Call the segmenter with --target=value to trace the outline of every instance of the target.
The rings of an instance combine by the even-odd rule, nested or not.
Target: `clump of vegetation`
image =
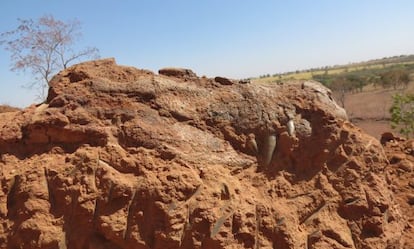
[[[337,74],[326,74],[314,75],[313,79],[318,81],[329,87],[333,90],[341,89],[345,87],[349,92],[355,92],[362,91],[363,87],[369,84],[373,84],[376,86],[380,86],[386,89],[393,87],[395,89],[402,88],[402,89],[406,88],[410,80],[409,74],[414,72],[414,65],[410,64],[408,65],[402,65],[394,66],[386,68],[366,69],[362,69],[357,71],[344,72]]]
[[[322,74],[314,75],[313,79],[320,82],[332,90],[343,107],[345,107],[345,100],[346,94],[351,93],[362,92],[363,88],[371,83],[375,87],[379,86],[385,89],[393,88],[394,90],[399,89],[406,89],[410,81],[410,74],[414,72],[414,64],[408,64],[406,65],[396,65],[383,68],[375,68],[367,69],[367,68],[355,71],[346,71],[336,74]]]
[[[394,90],[401,86],[405,89],[407,87],[410,80],[409,76],[409,72],[403,68],[397,68],[395,69],[383,72],[380,74],[380,78],[379,80],[383,87],[386,88],[390,88],[391,86],[395,89]]]
[[[414,94],[397,94],[393,96],[393,103],[390,109],[391,117],[391,127],[399,132],[407,138],[414,136]]]

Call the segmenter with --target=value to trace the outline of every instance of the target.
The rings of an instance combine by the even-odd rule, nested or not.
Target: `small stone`
[[[183,68],[163,68],[159,70],[159,74],[162,75],[174,77],[181,78],[197,78],[197,76],[192,70]]]
[[[247,84],[251,83],[250,79],[246,79],[242,80],[239,80],[239,84]]]
[[[381,139],[380,140],[381,144],[385,145],[386,143],[394,140],[395,139],[395,135],[391,132],[386,132],[381,135]]]
[[[413,166],[411,162],[407,160],[404,160],[400,162],[398,166],[398,168],[404,170],[406,172],[411,172],[413,170]]]
[[[214,80],[222,85],[232,85],[233,83],[234,82],[229,79],[224,77],[218,77],[220,76],[216,77],[215,76]]]

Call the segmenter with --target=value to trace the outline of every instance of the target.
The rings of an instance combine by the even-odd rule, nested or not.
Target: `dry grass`
[[[360,64],[344,66],[329,68],[326,70],[322,69],[310,71],[304,71],[288,73],[278,76],[273,76],[262,78],[257,78],[252,80],[252,82],[263,83],[271,83],[280,81],[293,79],[300,80],[307,80],[312,79],[312,75],[321,75],[326,73],[329,75],[333,75],[342,73],[370,69],[378,69],[386,67],[389,67],[397,65],[401,65],[414,64],[414,61],[410,62],[396,63],[388,63],[384,64],[380,63],[376,64]]]

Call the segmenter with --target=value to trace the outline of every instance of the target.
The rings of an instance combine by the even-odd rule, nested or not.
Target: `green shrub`
[[[396,130],[397,130],[407,138],[414,136],[414,94],[397,94],[393,96],[393,103],[390,109],[391,117],[391,127]]]

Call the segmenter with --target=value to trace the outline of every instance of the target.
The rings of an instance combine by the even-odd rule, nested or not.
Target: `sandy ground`
[[[407,89],[383,89],[381,88],[375,89],[371,86],[366,87],[361,93],[350,94],[346,96],[345,104],[345,108],[351,121],[369,134],[379,139],[382,133],[389,131],[397,132],[392,130],[390,124],[389,118],[390,120],[389,110],[392,104],[392,96],[397,93],[414,93],[414,82],[411,82]]]
[[[379,121],[371,120],[353,120],[355,121],[351,121],[364,131],[370,135],[378,139],[380,139],[381,135],[385,132],[393,131],[392,130],[390,125],[390,121],[384,120],[377,120]]]

